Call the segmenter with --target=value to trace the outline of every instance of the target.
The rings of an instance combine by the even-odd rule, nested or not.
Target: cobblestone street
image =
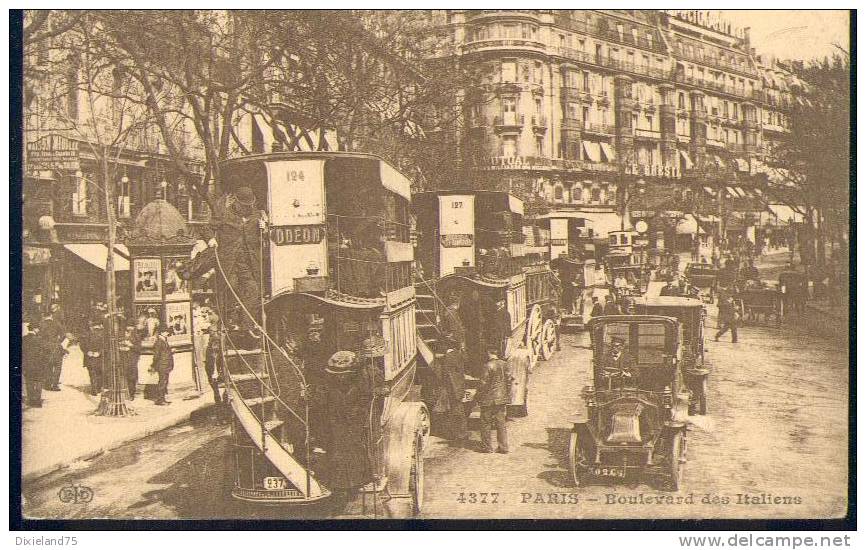
[[[568,417],[581,406],[580,389],[587,383],[590,354],[587,334],[565,335],[562,351],[549,362],[539,364],[532,377],[529,417],[508,422],[512,452],[507,455],[477,453],[474,445],[463,447],[433,437],[427,452],[424,518],[762,518],[830,517],[842,515],[846,509],[847,455],[847,353],[828,341],[810,336],[796,327],[743,326],[738,344],[712,342],[715,308],[711,306],[708,327],[708,357],[712,367],[708,417],[692,417],[683,489],[674,494],[646,484],[608,485],[600,481],[576,490],[571,485],[567,468]],[[274,518],[334,516],[335,502],[306,508],[260,508],[234,501],[227,493],[230,481],[228,428],[212,415],[169,429],[28,484],[25,493],[25,514],[32,517]],[[94,489],[94,500],[87,504],[63,504],[56,498],[61,486],[81,483]],[[800,505],[738,504],[738,494],[761,498],[762,494],[800,499]],[[657,503],[649,497],[687,498],[679,504]]]

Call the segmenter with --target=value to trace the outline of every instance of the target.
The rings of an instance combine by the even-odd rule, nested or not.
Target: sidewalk
[[[198,396],[192,388],[177,390],[166,398],[172,403],[167,406],[157,406],[139,396],[129,403],[136,414],[130,417],[118,418],[97,416],[93,414],[100,399],[87,393],[87,387],[62,385],[60,392],[43,392],[43,408],[25,408],[22,413],[22,476],[24,480],[36,478],[69,466],[78,461],[85,460],[131,441],[139,439],[187,420],[193,412],[213,404],[213,397],[210,390]]]

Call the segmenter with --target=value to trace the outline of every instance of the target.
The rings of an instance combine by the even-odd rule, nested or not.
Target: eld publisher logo
[[[92,501],[94,494],[92,488],[82,485],[67,485],[60,489],[58,496],[60,501],[64,503],[74,503],[72,504],[88,503]]]

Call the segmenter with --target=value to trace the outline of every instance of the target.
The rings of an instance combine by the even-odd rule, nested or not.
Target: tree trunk
[[[823,209],[816,209],[816,216],[817,227],[816,236],[816,266],[823,267],[826,262],[825,223]]]
[[[106,209],[108,251],[106,262],[106,281],[107,317],[105,325],[106,343],[104,368],[103,375],[108,381],[107,388],[103,392],[96,413],[103,416],[126,416],[131,413],[125,401],[127,391],[124,365],[118,360],[117,351],[117,335],[116,292],[114,264],[114,249],[116,240],[113,183],[110,172],[108,160],[108,148],[103,146],[101,152],[102,179]]]

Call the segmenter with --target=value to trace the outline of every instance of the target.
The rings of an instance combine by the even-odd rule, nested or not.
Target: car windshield
[[[602,333],[601,349],[597,350],[603,355],[610,351],[616,342],[621,342],[626,354],[633,358],[638,367],[662,366],[665,356],[672,353],[666,353],[666,330],[664,325],[659,323],[611,323],[604,326]]]

